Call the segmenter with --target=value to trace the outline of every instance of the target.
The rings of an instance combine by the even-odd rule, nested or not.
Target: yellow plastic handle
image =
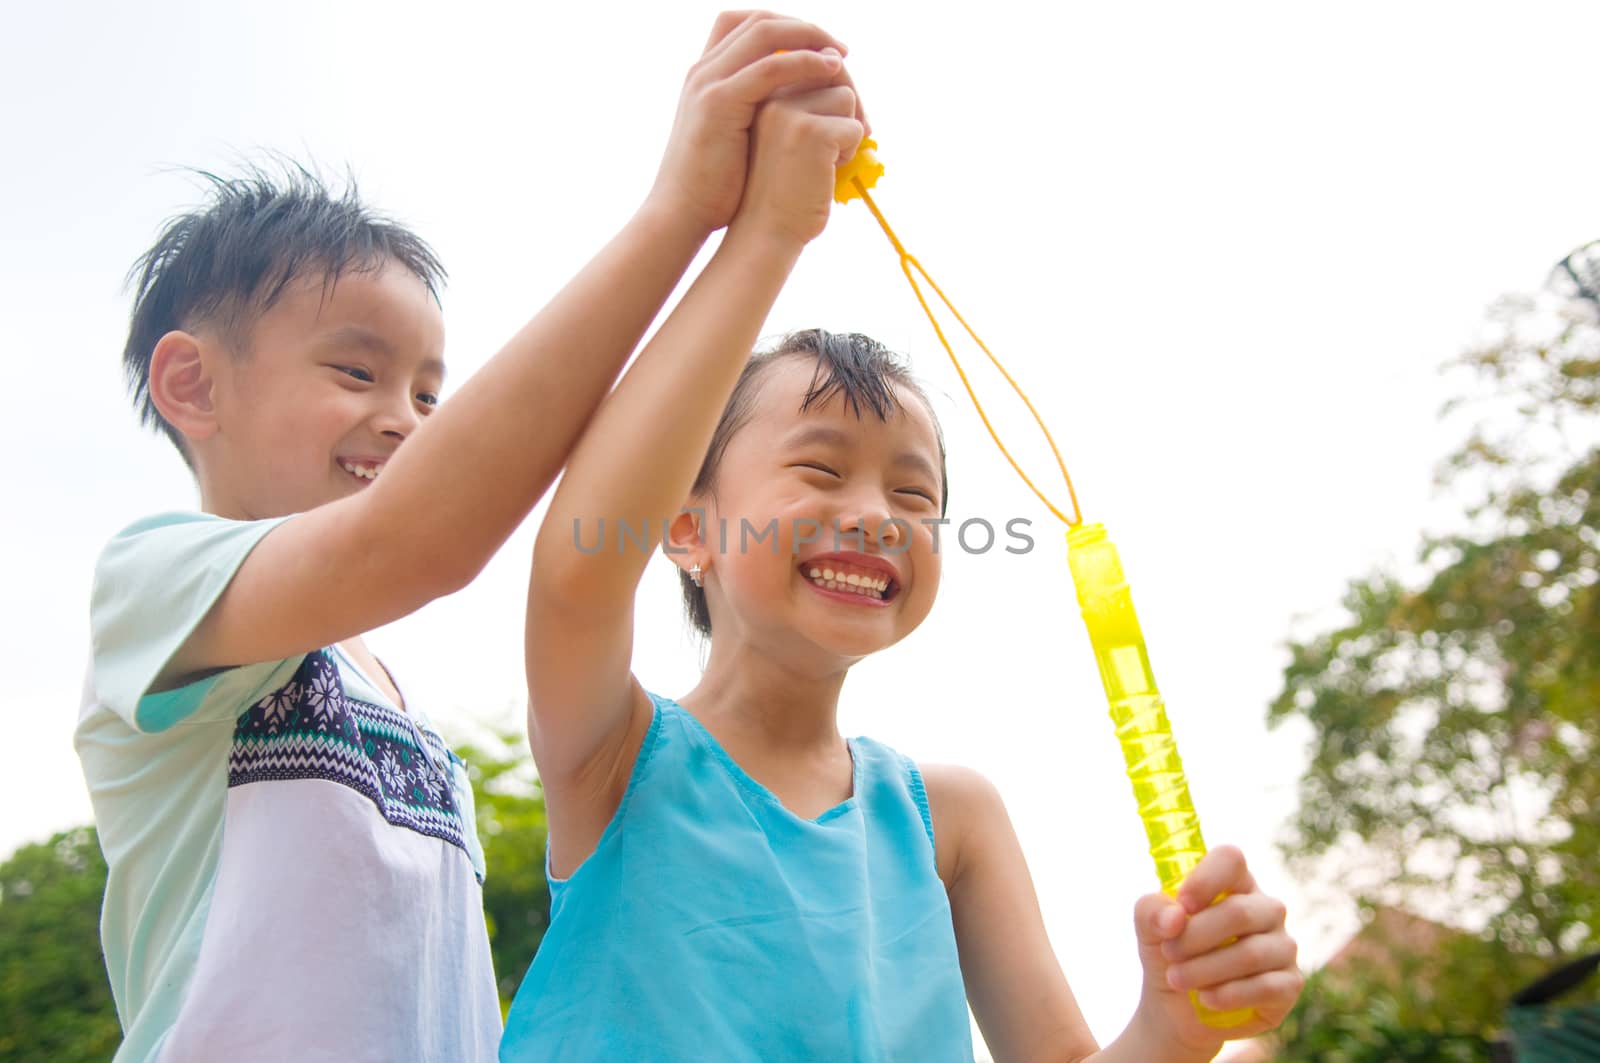
[[[1162,891],[1172,895],[1207,852],[1170,724],[1151,668],[1147,649],[1116,548],[1100,524],[1084,524],[1067,531],[1068,559],[1081,610],[1110,707],[1110,712]],[[1250,1008],[1221,1012],[1205,1007],[1192,992],[1191,1001],[1201,1021],[1215,1028],[1228,1028],[1248,1022],[1255,1015]]]

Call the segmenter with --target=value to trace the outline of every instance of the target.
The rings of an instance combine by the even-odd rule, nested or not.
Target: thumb
[[[1164,893],[1153,893],[1140,898],[1135,907],[1135,928],[1141,961],[1147,975],[1152,976],[1165,988],[1165,972],[1168,962],[1162,951],[1162,944],[1178,937],[1186,927],[1189,915],[1180,903]]]

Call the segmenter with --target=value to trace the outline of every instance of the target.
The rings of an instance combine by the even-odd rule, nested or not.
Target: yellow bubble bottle
[[[1145,643],[1116,549],[1100,524],[1084,524],[1071,478],[1046,424],[1025,393],[894,232],[869,193],[884,172],[874,140],[864,139],[856,156],[837,171],[835,199],[839,204],[862,198],[897,253],[901,268],[994,442],[1021,479],[1053,514],[1067,524],[1068,562],[1123,754],[1162,890],[1171,895],[1207,853],[1170,726],[1150,665]],[[1013,389],[1049,443],[1069,494],[1071,517],[1052,502],[1019,465],[996,432],[919,285],[919,274]],[[1191,1003],[1201,1021],[1215,1028],[1236,1027],[1254,1018],[1253,1008],[1219,1011],[1205,1007],[1191,991]]]
[[[1108,539],[1102,524],[1080,524],[1067,531],[1068,560],[1080,607],[1109,704],[1111,716],[1162,891],[1172,895],[1207,852],[1163,701],[1153,675],[1146,646],[1115,545]],[[1253,1016],[1251,1008],[1220,1012],[1206,1007],[1191,993],[1196,1013],[1209,1026],[1224,1028],[1242,1024]]]

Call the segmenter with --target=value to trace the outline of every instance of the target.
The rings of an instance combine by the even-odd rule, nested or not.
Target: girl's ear
[[[192,442],[207,438],[218,430],[213,395],[214,381],[208,361],[208,354],[194,336],[180,329],[165,334],[157,343],[151,356],[148,384],[151,401],[162,417],[188,441]]]
[[[709,551],[701,533],[705,517],[704,507],[691,507],[683,510],[668,523],[662,546],[663,552],[681,569],[686,571],[698,564],[702,571],[710,566]]]

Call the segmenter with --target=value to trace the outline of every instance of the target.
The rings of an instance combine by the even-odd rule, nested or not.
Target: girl
[[[1098,1051],[1049,946],[1023,858],[995,788],[970,770],[918,765],[876,742],[839,736],[835,708],[850,665],[911,633],[929,612],[940,577],[932,525],[947,503],[943,440],[930,406],[899,363],[866,337],[803,333],[751,361],[744,355],[793,260],[826,219],[835,163],[854,151],[849,91],[838,86],[767,105],[759,120],[746,199],[715,259],[589,426],[556,493],[535,545],[527,634],[531,741],[548,801],[552,924],[507,1019],[503,1060],[970,1060],[969,1001],[996,1059],[1203,1060],[1216,1054],[1222,1036],[1196,1021],[1186,991],[1219,1008],[1255,1008],[1255,1020],[1228,1033],[1245,1037],[1277,1025],[1301,987],[1281,904],[1258,891],[1236,849],[1210,854],[1173,900],[1156,893],[1135,905],[1145,992],[1131,1024],[1111,1047]],[[702,682],[677,702],[646,692],[630,672],[634,593],[650,552],[639,547],[641,531],[682,569],[690,617],[712,643]]]

